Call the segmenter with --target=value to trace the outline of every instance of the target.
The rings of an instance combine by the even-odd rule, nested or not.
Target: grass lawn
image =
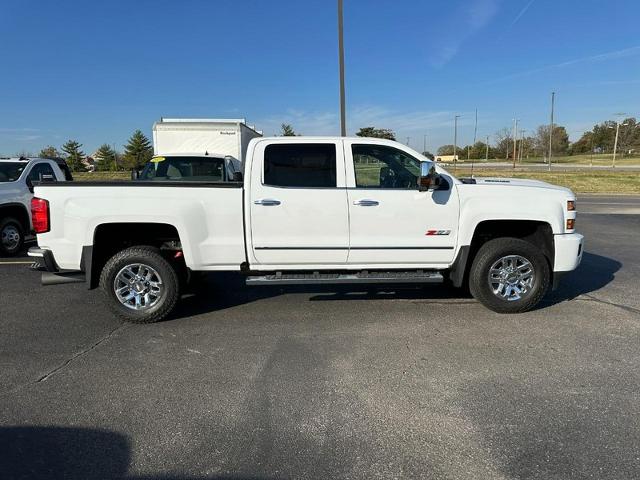
[[[119,171],[115,172],[107,171],[103,171],[99,172],[77,172],[73,173],[74,180],[81,181],[121,181],[131,180],[131,173],[128,171]]]
[[[552,164],[561,165],[589,166],[592,164],[595,166],[612,166],[613,154],[594,154],[592,158],[589,154],[580,155],[552,157]],[[619,153],[616,157],[616,165],[622,166],[627,165],[640,165],[640,156],[635,155],[622,157]],[[545,163],[545,159],[541,157],[530,157],[528,158],[523,158],[521,162],[517,162],[517,164],[536,164]],[[511,164],[513,160],[505,160],[504,158],[496,159],[489,158],[490,163],[500,162],[499,163]],[[472,161],[467,159],[463,154],[458,157],[464,163],[469,163]],[[485,162],[484,158],[474,161],[479,164]]]
[[[564,172],[530,171],[483,169],[476,166],[474,172],[474,177],[501,177],[522,178],[540,180],[553,184],[567,187],[577,193],[611,193],[640,194],[640,172],[616,172],[599,170],[595,171],[578,171]],[[456,177],[470,176],[470,168],[458,166]]]

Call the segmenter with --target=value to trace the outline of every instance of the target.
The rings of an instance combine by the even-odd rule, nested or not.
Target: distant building
[[[435,161],[438,162],[452,162],[456,161],[456,162],[460,161],[459,156],[457,155],[436,155],[435,157]]]

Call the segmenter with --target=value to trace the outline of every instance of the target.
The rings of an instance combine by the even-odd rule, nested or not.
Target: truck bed
[[[51,231],[39,235],[39,247],[55,250],[58,266],[62,269],[76,270],[81,266],[81,250],[77,245],[93,246],[97,227],[102,224],[119,223],[158,224],[174,226],[178,233],[187,265],[194,270],[238,270],[241,263],[245,260],[243,214],[243,195],[242,182],[166,182],[91,181],[81,182],[42,183],[35,186],[35,196],[49,200]]]

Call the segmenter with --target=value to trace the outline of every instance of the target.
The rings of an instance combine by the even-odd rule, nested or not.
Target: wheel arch
[[[12,203],[14,202],[0,205],[0,220],[1,220],[7,217],[13,217],[20,222],[26,235],[31,231],[31,223],[29,213],[25,205],[21,203]]]
[[[554,237],[552,227],[548,222],[536,220],[485,220],[480,222],[475,226],[469,244],[460,246],[455,260],[450,270],[449,277],[454,286],[459,287],[464,285],[474,258],[481,246],[490,240],[497,238],[512,237],[524,240],[540,248],[549,265],[553,276],[553,271],[555,255]]]
[[[91,245],[82,247],[81,268],[85,273],[88,288],[92,289],[98,286],[100,274],[108,259],[121,250],[134,246],[152,246],[175,255],[180,252],[179,256],[183,263],[182,243],[178,228],[172,224],[155,222],[105,222],[97,225],[94,230]]]

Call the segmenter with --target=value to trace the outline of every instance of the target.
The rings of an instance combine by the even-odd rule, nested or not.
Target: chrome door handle
[[[361,206],[375,206],[379,205],[379,202],[374,200],[367,199],[363,199],[361,200],[357,200],[353,202],[354,205]]]
[[[269,206],[276,206],[281,204],[282,203],[278,200],[272,199],[259,199],[261,200],[256,200],[255,199],[254,204],[258,205]]]

